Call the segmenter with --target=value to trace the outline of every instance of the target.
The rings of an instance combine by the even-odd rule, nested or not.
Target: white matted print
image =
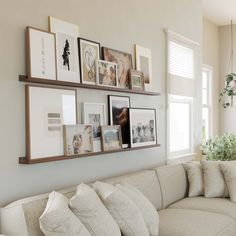
[[[92,125],[66,125],[63,127],[64,133],[64,147],[65,155],[68,156],[78,155],[93,152],[93,130]]]
[[[56,80],[56,63],[55,40],[55,34],[44,31],[30,27],[27,27],[26,30],[27,47],[28,71],[28,76],[30,77],[43,79]]]
[[[138,45],[135,45],[135,53],[136,69],[142,72],[144,77],[145,86],[145,90],[147,91],[151,91],[152,89],[152,59],[151,50]]]
[[[60,20],[50,16],[49,19],[49,24],[50,32],[52,32],[56,34],[56,42],[57,64],[57,70],[58,80],[63,81],[73,82],[80,83],[79,63],[77,38],[79,35],[79,27],[76,25]]]
[[[131,143],[131,147],[138,147],[142,146],[153,145],[157,143],[156,124],[156,110],[154,109],[146,109],[132,108],[128,111],[130,111],[130,129]]]
[[[85,124],[89,124],[93,126],[93,148],[94,152],[99,152],[102,150],[101,147],[101,126],[107,125],[106,124],[106,119],[105,104],[101,103],[83,103],[82,106],[82,122]]]
[[[70,89],[62,89],[31,86],[26,85],[27,104],[27,108],[26,112],[28,123],[27,121],[28,138],[27,157],[31,159],[45,158],[48,157],[60,156],[64,154],[63,145],[63,125],[70,124],[76,124],[77,119],[76,116],[76,90]]]

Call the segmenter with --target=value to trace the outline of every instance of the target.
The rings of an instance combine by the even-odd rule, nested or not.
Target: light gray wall
[[[166,159],[166,130],[165,97],[166,75],[166,52],[165,35],[162,28],[169,28],[201,44],[202,38],[202,22],[201,1],[197,0],[121,0],[117,1],[111,0],[26,0],[1,0],[0,15],[0,104],[1,111],[0,123],[0,206],[19,198],[74,185],[80,182],[106,177],[165,163]],[[106,46],[133,53],[133,44],[136,43],[151,48],[153,57],[153,79],[154,89],[163,95],[159,97],[131,96],[132,106],[149,107],[157,107],[158,139],[161,147],[148,150],[144,150],[64,161],[25,166],[18,164],[18,156],[25,156],[24,93],[24,84],[18,81],[18,74],[25,74],[24,35],[24,30],[27,25],[47,30],[48,26],[48,14],[80,25],[80,36],[86,38],[97,41]],[[78,102],[87,101],[106,102],[108,92],[101,92],[85,90],[78,90]]]

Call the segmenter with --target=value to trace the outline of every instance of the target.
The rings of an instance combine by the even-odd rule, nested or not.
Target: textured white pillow
[[[149,236],[148,230],[141,213],[135,204],[119,189],[113,185],[101,182],[97,182],[93,185],[95,190],[99,196],[110,213],[118,224],[121,230],[123,236]]]
[[[69,200],[63,195],[59,193],[54,191],[49,195],[49,199],[47,203],[47,205],[43,213],[40,217],[39,220],[40,224],[40,228],[45,235],[48,236],[90,236],[90,234],[83,224],[80,221],[73,213],[69,208],[68,203],[69,205]]]
[[[236,161],[222,161],[220,164],[221,168],[223,172],[226,183],[228,188],[230,199],[232,202],[236,202]]]
[[[75,196],[71,198],[70,203],[70,207],[75,215],[78,217],[88,230],[92,236],[102,235],[103,236],[121,236],[121,233],[119,227],[103,204],[98,196],[94,190],[87,185],[82,183],[77,188],[77,192]]]
[[[224,197],[229,197],[228,189],[224,179],[224,177],[220,167],[220,162],[214,161],[202,161],[201,163],[204,175],[204,189],[205,197],[211,198]]]
[[[190,197],[194,197],[203,195],[204,193],[203,174],[200,163],[196,162],[187,162],[189,163],[184,163],[183,165],[187,173],[188,180],[189,184],[189,191],[188,196]]]
[[[130,185],[126,184],[119,184],[115,186],[120,189],[123,192],[133,201],[140,211],[142,215],[148,229],[150,236],[158,236],[159,222],[159,215],[157,211],[150,201],[136,188]]]

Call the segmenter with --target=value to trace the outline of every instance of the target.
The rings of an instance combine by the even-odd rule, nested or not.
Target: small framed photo
[[[41,30],[33,28],[28,26],[27,28],[26,26],[26,48],[27,54],[26,56],[27,60],[27,64],[28,76],[32,78],[38,78],[42,79],[55,80],[57,79],[56,70],[56,62],[55,39],[55,34],[51,33]]]
[[[121,129],[123,145],[122,146],[123,148],[127,148],[129,146],[130,142],[130,137],[129,118],[130,98],[131,97],[125,96],[120,96],[108,95],[109,113],[109,124],[112,125],[120,125]]]
[[[66,125],[63,127],[64,139],[64,151],[66,156],[74,156],[82,154],[89,153],[93,152],[93,129],[92,125]]]
[[[103,59],[110,62],[117,63],[118,67],[118,87],[122,88],[126,88],[129,89],[129,74],[131,69],[133,68],[132,63],[132,55],[128,53],[105,47],[102,48]]]
[[[96,61],[100,59],[100,43],[81,38],[78,38],[79,51],[80,59],[80,72],[82,83],[89,84],[96,84]]]
[[[97,78],[97,84],[102,86],[117,87],[118,82],[117,65],[118,64],[102,60],[97,60],[97,70],[96,74]]]
[[[151,109],[143,108],[145,109],[135,108],[131,108],[130,110],[129,108],[130,121],[131,147],[137,147],[144,146],[153,145],[157,143],[156,122],[156,111],[155,109]]]
[[[130,75],[130,87],[132,90],[143,91],[145,90],[144,79],[143,73],[141,71],[131,70]]]
[[[150,91],[152,90],[152,59],[151,50],[138,45],[135,45],[135,52],[136,58],[135,56],[136,65],[136,69],[142,72],[144,77],[145,86],[145,90]]]
[[[101,142],[101,126],[107,125],[106,124],[106,119],[105,104],[101,103],[83,103],[82,106],[82,122],[85,124],[89,124],[93,126],[93,151],[96,152],[100,152],[102,151]]]
[[[56,44],[57,66],[57,76],[58,80],[63,81],[78,83],[80,83],[79,59],[78,52],[78,46],[77,39],[79,36],[79,29],[78,25],[63,21],[53,17],[49,16],[49,31],[56,34]]]
[[[114,125],[116,126],[102,126],[101,129],[102,139],[102,143],[103,151],[117,150],[122,149],[122,139],[120,126]]]

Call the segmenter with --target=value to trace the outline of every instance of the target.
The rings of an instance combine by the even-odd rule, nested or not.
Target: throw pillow
[[[232,202],[236,202],[236,161],[222,161],[220,164],[221,168],[223,172],[226,183],[228,188],[230,199]]]
[[[184,163],[183,165],[187,173],[188,180],[189,184],[189,191],[188,195],[189,197],[193,197],[200,196],[204,194],[203,175],[203,174],[200,163],[196,162],[187,162],[189,163]]]
[[[228,197],[229,195],[227,186],[225,182],[223,174],[220,167],[220,162],[214,161],[202,161],[201,163],[204,175],[204,187],[205,197],[211,198],[224,197]]]
[[[77,192],[75,196],[71,198],[70,203],[70,207],[75,215],[78,217],[88,230],[92,236],[102,235],[103,236],[121,236],[121,233],[119,227],[108,211],[105,207],[100,199],[94,190],[87,185],[82,183],[77,188]]]
[[[101,182],[97,182],[94,184],[94,188],[97,193],[110,213],[116,221],[120,228],[123,236],[132,236],[136,235],[145,236],[149,236],[148,230],[141,213],[135,204],[118,188],[110,184]]]
[[[142,215],[148,229],[150,236],[158,236],[159,219],[159,215],[157,211],[151,202],[136,188],[130,185],[126,184],[119,184],[115,186],[120,189],[123,192],[133,201],[140,211]]]
[[[40,224],[40,228],[45,235],[48,236],[75,236],[73,235],[82,236],[90,236],[90,234],[83,224],[80,221],[73,213],[69,208],[68,203],[69,205],[69,200],[63,195],[59,193],[54,191],[49,195],[49,199],[47,203],[46,207],[43,213],[40,217],[39,220]]]

